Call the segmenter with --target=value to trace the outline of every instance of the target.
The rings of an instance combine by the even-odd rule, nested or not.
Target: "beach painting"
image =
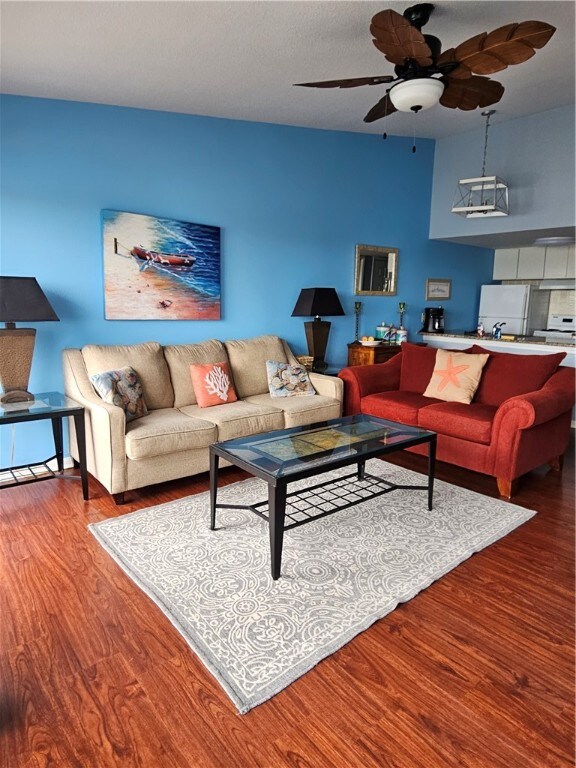
[[[109,210],[102,210],[102,221],[104,270],[105,318],[111,320],[220,320],[220,228],[139,214]]]

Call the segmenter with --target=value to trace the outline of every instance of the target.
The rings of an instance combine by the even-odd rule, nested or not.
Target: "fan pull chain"
[[[385,122],[388,115],[388,100],[385,101],[384,122]],[[388,135],[386,131],[387,130],[385,130],[382,137],[384,141],[385,140],[386,140]],[[388,97],[389,91],[387,89],[386,94]]]
[[[416,153],[416,117],[417,113],[415,110],[413,113],[413,140],[412,153]]]

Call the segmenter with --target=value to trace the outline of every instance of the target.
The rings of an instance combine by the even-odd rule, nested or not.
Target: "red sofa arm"
[[[575,369],[568,367],[561,367],[545,384],[540,390],[510,398],[502,403],[496,414],[496,419],[499,421],[504,418],[512,411],[516,411],[517,428],[524,429],[550,421],[574,407],[576,397],[575,390]]]
[[[402,351],[386,362],[372,365],[346,367],[340,371],[338,375],[344,382],[344,415],[353,415],[361,412],[361,399],[370,394],[386,391],[398,390],[400,385],[400,376]]]

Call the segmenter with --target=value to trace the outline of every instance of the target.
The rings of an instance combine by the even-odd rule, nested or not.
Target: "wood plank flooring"
[[[0,766],[7,767],[106,768],[120,766],[150,768],[484,768],[566,768],[574,763],[574,440],[561,473],[541,469],[524,477],[514,503],[539,511],[533,519],[466,562],[362,634],[268,702],[242,716],[161,612],[119,569],[86,529],[88,523],[207,490],[207,475],[129,493],[126,505],[119,508],[92,478],[90,502],[82,502],[80,482],[61,478],[0,492]],[[439,463],[437,477],[496,498],[495,480]],[[405,455],[395,462],[425,472],[425,458]],[[244,479],[242,471],[231,468],[222,472],[225,483]]]

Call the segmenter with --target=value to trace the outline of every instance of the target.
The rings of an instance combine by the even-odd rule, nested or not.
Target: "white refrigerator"
[[[537,286],[520,284],[510,285],[481,285],[479,320],[484,326],[485,333],[489,335],[492,331],[494,324],[504,322],[501,333],[526,336],[531,335],[534,330],[546,328],[550,295],[549,291],[539,290]]]

